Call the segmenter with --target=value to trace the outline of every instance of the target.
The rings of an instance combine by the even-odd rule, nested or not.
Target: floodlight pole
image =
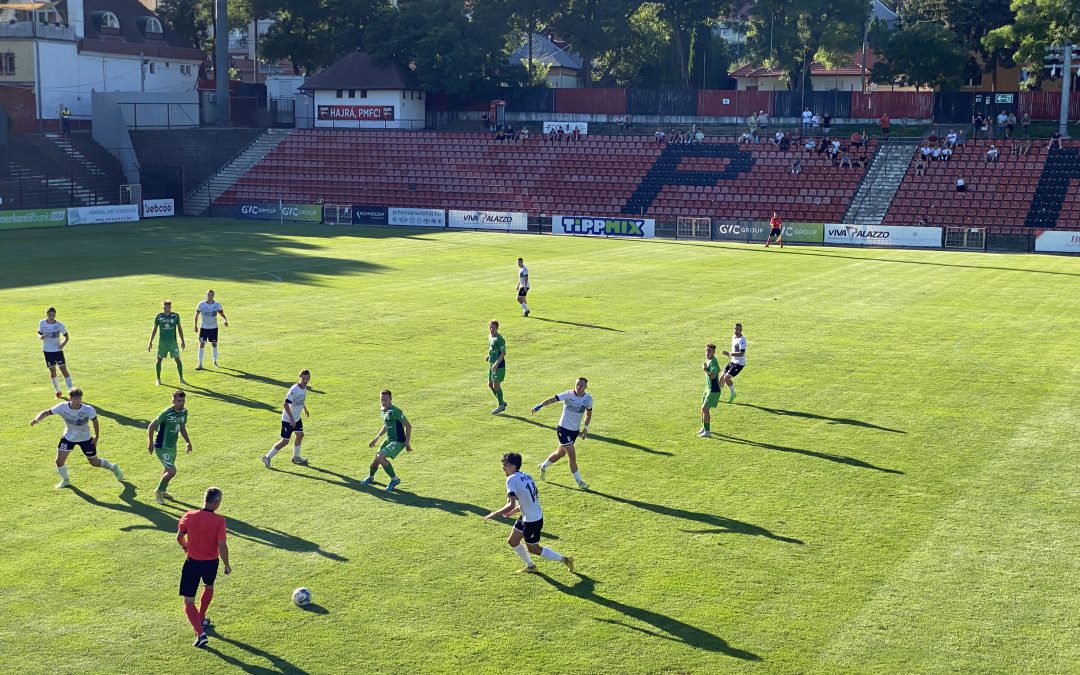
[[[214,62],[215,76],[216,106],[216,124],[221,126],[228,125],[229,95],[228,30],[228,19],[227,0],[216,0],[215,31],[215,58]]]
[[[1067,129],[1070,103],[1070,94],[1072,79],[1072,52],[1073,46],[1070,41],[1063,46],[1063,68],[1062,91],[1059,119],[1059,132],[1062,138],[1069,138]]]

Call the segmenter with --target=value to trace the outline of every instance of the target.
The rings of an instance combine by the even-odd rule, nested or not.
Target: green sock
[[[182,363],[178,358],[176,361],[176,365],[178,373],[180,379],[183,379],[183,368]]]
[[[504,399],[502,389],[498,389],[494,390],[496,397],[500,405],[504,405]]]
[[[396,474],[391,464],[388,462],[384,465],[384,469],[391,479],[396,478]]]
[[[159,482],[156,491],[161,492],[166,492],[168,485],[168,479],[162,478]]]
[[[703,427],[705,431],[710,431],[711,423],[709,422],[703,422]]]
[[[157,379],[160,380],[161,372],[161,360],[157,361],[155,366]]]

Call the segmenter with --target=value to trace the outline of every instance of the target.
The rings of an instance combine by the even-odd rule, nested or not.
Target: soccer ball
[[[294,590],[292,596],[293,602],[298,606],[303,607],[309,605],[312,600],[311,592],[306,588],[302,587]]]

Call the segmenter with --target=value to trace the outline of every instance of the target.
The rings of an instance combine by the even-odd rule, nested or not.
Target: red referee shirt
[[[215,512],[204,510],[193,510],[187,512],[178,522],[178,531],[187,534],[187,556],[194,560],[215,560],[219,558],[218,544],[226,540],[226,520]]]
[[[770,224],[772,228],[779,228],[782,224],[781,219],[777,216],[775,216],[770,219]]]

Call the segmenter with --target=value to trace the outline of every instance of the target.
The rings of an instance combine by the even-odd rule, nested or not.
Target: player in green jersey
[[[183,369],[179,350],[186,349],[186,344],[179,315],[172,312],[170,300],[164,300],[162,307],[163,311],[155,317],[153,329],[149,342],[147,352],[152,351],[154,339],[160,329],[158,344],[156,367],[156,384],[161,386],[161,364],[164,357],[171,356],[175,361],[181,384],[187,384],[183,377]],[[177,334],[179,334],[180,343],[177,347]]]
[[[369,447],[374,447],[381,437],[386,433],[386,439],[381,445],[369,468],[369,476],[360,481],[361,485],[370,485],[378,468],[382,466],[391,479],[386,488],[387,493],[393,490],[400,482],[389,460],[396,458],[402,449],[412,453],[411,439],[412,426],[402,411],[392,404],[392,395],[390,390],[383,390],[380,395],[381,411],[383,426],[375,438],[369,443]]]
[[[706,388],[701,407],[701,416],[703,427],[698,433],[699,437],[710,437],[711,414],[710,410],[717,407],[721,391],[719,376],[720,371],[718,361],[715,356],[716,346],[710,342],[706,347],[706,359],[701,368],[706,374]]]
[[[501,384],[505,377],[505,362],[506,350],[505,339],[498,332],[499,322],[493,319],[489,324],[489,350],[486,360],[488,367],[488,385],[498,402],[498,407],[490,412],[494,415],[498,415],[506,409],[506,405],[503,395]]]
[[[161,412],[148,426],[149,443],[148,448],[149,454],[156,454],[164,469],[154,495],[156,502],[163,505],[165,498],[172,498],[167,492],[168,483],[176,474],[175,462],[177,451],[177,436],[182,435],[186,442],[186,452],[191,453],[193,448],[186,426],[188,412],[185,407],[186,393],[177,389],[172,396],[172,405]]]

